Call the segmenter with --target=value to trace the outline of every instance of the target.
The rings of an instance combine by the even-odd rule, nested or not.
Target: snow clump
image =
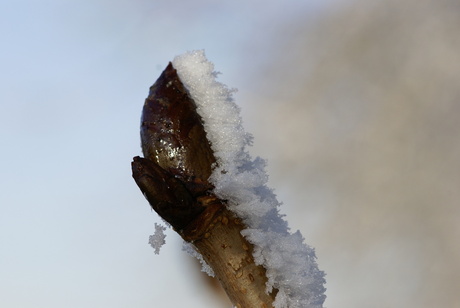
[[[166,234],[165,236],[164,232],[167,228],[159,224],[155,223],[155,230],[154,234],[149,236],[149,243],[155,251],[155,254],[159,254],[161,247],[165,244],[165,240]]]

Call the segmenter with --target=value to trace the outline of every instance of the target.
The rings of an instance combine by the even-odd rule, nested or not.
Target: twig
[[[141,126],[141,141],[144,158],[134,157],[132,164],[133,177],[154,210],[164,219],[188,242],[192,243],[214,272],[224,288],[235,307],[272,307],[277,290],[273,290],[270,294],[266,294],[266,270],[261,266],[256,265],[252,255],[253,247],[240,233],[245,227],[239,218],[227,209],[225,200],[221,200],[212,193],[213,187],[208,180],[216,160],[204,130],[202,121],[196,110],[196,106],[170,63],[152,87],[143,107]]]

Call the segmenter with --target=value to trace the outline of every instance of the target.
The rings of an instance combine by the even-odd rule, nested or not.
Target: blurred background
[[[133,156],[140,155],[139,122],[142,105],[150,87],[173,56],[195,49],[205,49],[209,60],[214,62],[221,82],[239,89],[234,98],[241,107],[246,129],[255,136],[252,154],[268,159],[269,185],[274,188],[293,231],[300,229],[308,244],[316,248],[319,267],[327,273],[327,298],[324,307],[459,307],[460,263],[460,3],[455,0],[383,0],[195,1],[125,1],[89,0],[75,1],[5,1],[0,4],[0,305],[8,308],[145,307],[231,307],[218,290],[210,288],[192,257],[181,251],[181,238],[170,230],[159,256],[147,243],[155,222],[162,222],[149,207],[131,177],[130,163]]]

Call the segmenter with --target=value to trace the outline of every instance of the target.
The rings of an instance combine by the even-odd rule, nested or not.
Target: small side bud
[[[154,162],[144,158],[138,157],[134,157],[132,164],[133,177],[142,192],[152,207],[157,213],[177,230],[181,230],[202,213],[205,207],[196,203],[193,196],[181,181],[172,174],[165,170]]]

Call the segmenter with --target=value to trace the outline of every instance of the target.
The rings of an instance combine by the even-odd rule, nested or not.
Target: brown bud
[[[154,210],[177,230],[181,230],[197,217],[206,208],[195,202],[194,198],[182,182],[167,171],[148,159],[138,157],[134,157],[132,164],[133,177],[146,198]]]
[[[197,200],[203,196],[208,196],[213,187],[208,181],[215,159],[209,142],[206,136],[201,118],[196,111],[196,105],[183,85],[171,63],[169,64],[151,88],[143,107],[141,123],[141,145],[145,158],[135,157],[132,165],[133,177],[154,210],[178,231],[183,229],[203,212],[206,206]]]
[[[155,83],[150,89],[150,93],[144,104],[141,122],[141,141],[144,157],[153,161],[163,168],[180,177],[185,181],[196,178],[201,182],[206,182],[212,171],[212,165],[215,161],[212,150],[206,136],[201,118],[196,111],[196,105],[183,85],[171,63],[169,64]]]

